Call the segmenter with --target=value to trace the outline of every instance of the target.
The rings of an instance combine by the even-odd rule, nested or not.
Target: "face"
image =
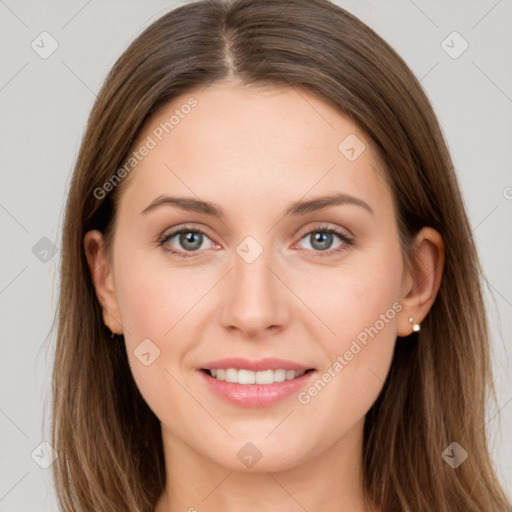
[[[365,415],[379,394],[391,362],[406,280],[391,192],[383,177],[384,171],[366,136],[347,118],[316,96],[286,88],[244,87],[229,81],[186,93],[159,110],[146,125],[134,150],[145,144],[149,149],[123,182],[109,273],[113,293],[102,302],[122,327],[131,370],[142,395],[161,422],[166,442],[180,444],[213,463],[242,471],[252,455],[263,454],[254,470],[273,471],[293,467],[338,445],[361,430]],[[338,200],[313,202],[325,197]]]

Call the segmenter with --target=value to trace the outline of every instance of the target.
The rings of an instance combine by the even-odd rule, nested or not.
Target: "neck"
[[[268,512],[330,511],[335,512],[370,512],[365,508],[362,481],[362,444],[363,420],[336,443],[321,453],[312,456],[306,453],[302,454],[298,463],[286,469],[272,472],[253,471],[239,472],[225,468],[206,458],[178,439],[162,425],[167,477],[166,488],[157,505],[154,512],[207,512],[221,510],[228,512],[254,512],[264,510]]]

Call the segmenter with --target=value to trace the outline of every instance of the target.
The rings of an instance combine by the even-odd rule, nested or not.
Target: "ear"
[[[93,230],[86,233],[84,240],[85,253],[98,299],[103,309],[103,319],[108,328],[113,332],[119,334],[123,333],[118,304],[115,292],[114,282],[111,262],[110,262],[104,246],[103,236],[101,232],[97,230]]]
[[[413,326],[409,319],[413,318],[413,324],[421,324],[433,305],[441,283],[445,257],[443,240],[439,232],[429,227],[424,227],[415,237],[410,263],[403,280],[401,304],[403,308],[397,316],[397,336],[409,336],[413,331]]]

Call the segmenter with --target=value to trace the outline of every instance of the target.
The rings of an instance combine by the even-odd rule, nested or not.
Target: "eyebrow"
[[[324,196],[308,200],[301,200],[291,203],[286,210],[286,215],[298,216],[307,214],[330,206],[348,204],[359,206],[374,214],[373,210],[367,203],[362,200],[346,194],[340,193]],[[191,211],[213,216],[220,218],[224,218],[224,213],[219,205],[214,203],[187,197],[165,196],[159,196],[150,203],[140,214],[145,214],[163,205],[172,206],[179,208],[186,211]]]

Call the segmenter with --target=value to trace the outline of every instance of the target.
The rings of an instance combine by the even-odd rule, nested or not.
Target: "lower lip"
[[[229,402],[238,406],[245,407],[263,407],[270,406],[300,391],[315,372],[316,371],[310,371],[299,377],[281,382],[266,385],[250,384],[246,385],[235,383],[231,383],[214,378],[204,371],[199,370],[212,391]]]

